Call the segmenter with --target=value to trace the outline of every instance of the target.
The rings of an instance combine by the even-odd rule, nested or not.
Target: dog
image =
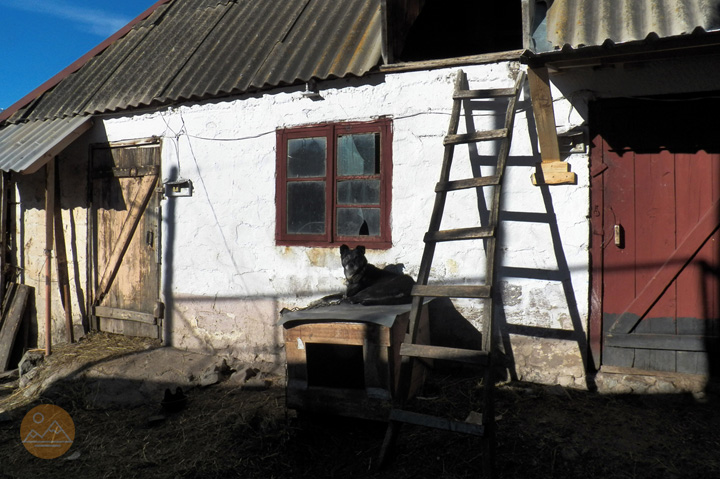
[[[409,275],[394,272],[387,269],[381,269],[369,263],[365,255],[365,246],[358,246],[353,249],[344,244],[340,248],[341,261],[346,279],[347,288],[345,296],[347,301],[354,304],[371,305],[387,305],[406,304],[412,301],[411,292],[415,282]]]

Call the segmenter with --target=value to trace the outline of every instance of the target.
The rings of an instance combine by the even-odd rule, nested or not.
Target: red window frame
[[[382,119],[370,122],[333,123],[277,130],[276,219],[276,244],[286,246],[330,247],[345,244],[351,246],[362,245],[375,249],[389,249],[392,244],[390,226],[392,181],[392,123],[390,119]],[[376,236],[342,236],[338,234],[336,225],[337,209],[343,206],[337,200],[337,185],[339,180],[374,178],[380,176],[380,234]],[[288,234],[287,229],[287,184],[296,181],[322,181],[326,181],[325,196],[325,234]],[[347,134],[361,134],[364,133],[380,133],[380,175],[338,176],[336,159],[338,137]],[[327,146],[326,157],[326,170],[325,177],[287,178],[287,146],[290,139],[325,137]],[[378,205],[361,205],[353,204],[352,207],[378,208]]]

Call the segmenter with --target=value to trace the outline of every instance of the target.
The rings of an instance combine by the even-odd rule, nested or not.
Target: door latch
[[[621,224],[615,224],[614,227],[614,242],[617,248],[624,248],[624,229]]]

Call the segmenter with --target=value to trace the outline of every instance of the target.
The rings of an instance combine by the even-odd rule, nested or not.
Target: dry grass
[[[62,344],[54,346],[51,355],[42,360],[41,366],[32,372],[32,384],[36,386],[45,383],[60,372],[68,374],[78,370],[90,367],[96,364],[125,356],[141,351],[160,346],[160,341],[146,338],[136,338],[98,332],[80,339],[76,344]],[[12,393],[5,397],[0,397],[0,410],[10,411],[19,409],[39,400],[41,389],[36,387],[13,389]],[[32,350],[41,356],[44,350]]]
[[[0,400],[0,408],[10,412],[10,420],[0,422],[0,478],[90,477],[97,478],[324,478],[328,477],[411,478],[453,478],[480,477],[482,461],[478,439],[408,426],[401,432],[394,460],[384,472],[374,468],[385,429],[383,424],[337,418],[299,417],[285,409],[283,384],[278,382],[263,391],[221,384],[190,390],[187,408],[155,424],[149,420],[160,412],[159,403],[127,409],[97,410],[87,409],[81,397],[64,396],[56,400],[74,419],[77,433],[73,446],[63,459],[39,460],[25,451],[19,439],[19,421],[33,405],[47,400],[41,396],[27,398],[19,391]],[[497,468],[499,478],[587,478],[671,478],[720,477],[720,419],[715,402],[698,403],[691,395],[612,396],[519,383],[501,385],[497,391],[498,435]],[[438,412],[459,417],[480,406],[482,386],[474,375],[436,373],[430,378],[423,396],[416,404],[421,409],[439,408]],[[85,342],[57,349],[45,365],[48,369],[91,364],[154,346],[140,341],[96,336]]]

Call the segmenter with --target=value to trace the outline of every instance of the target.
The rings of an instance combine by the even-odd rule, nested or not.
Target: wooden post
[[[560,161],[560,156],[557,138],[552,96],[550,87],[548,71],[546,67],[528,68],[528,77],[533,109],[539,139],[541,157],[543,162],[556,161]]]
[[[6,259],[8,247],[7,242],[7,228],[8,206],[9,197],[8,186],[10,182],[7,174],[3,172],[0,172],[0,302],[5,296],[5,291],[6,281],[5,277],[6,265]]]
[[[66,338],[69,343],[74,342],[74,336],[72,320],[72,308],[70,291],[68,265],[62,217],[62,211],[60,198],[61,194],[60,181],[59,162],[55,161],[55,194],[54,217],[55,244],[57,273],[59,290],[63,305],[65,314]]]
[[[52,340],[51,335],[51,268],[53,241],[55,190],[55,160],[53,157],[46,165],[46,245],[45,254],[46,258],[45,269],[45,354],[48,357],[51,353]]]
[[[532,175],[533,184],[567,184],[576,182],[576,174],[569,172],[569,164],[561,161],[551,92],[548,71],[546,67],[529,67],[528,72],[528,78],[542,161],[538,166],[536,174]]]

